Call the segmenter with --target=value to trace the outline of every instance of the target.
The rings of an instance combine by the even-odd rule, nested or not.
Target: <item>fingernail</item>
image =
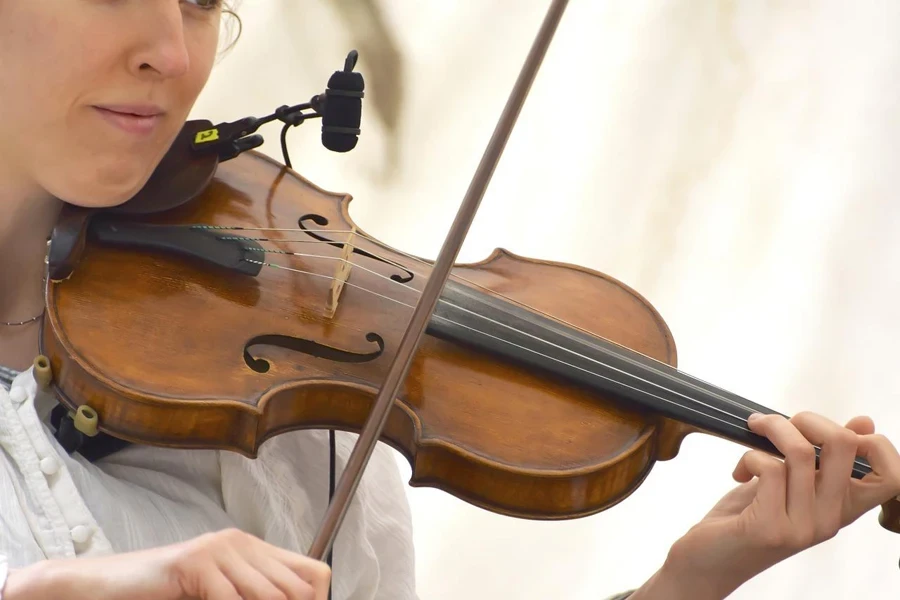
[[[748,423],[751,423],[758,420],[762,415],[759,413],[752,413],[748,418]]]

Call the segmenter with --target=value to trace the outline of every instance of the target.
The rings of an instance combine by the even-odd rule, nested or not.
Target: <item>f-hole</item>
[[[307,234],[317,240],[326,242],[330,245],[343,250],[344,243],[333,241],[315,232],[308,230],[303,221],[311,221],[320,227],[326,227],[329,223],[326,217],[315,214],[307,214],[299,219],[298,224],[299,228]],[[398,264],[373,254],[365,250],[354,247],[352,252],[367,257],[391,266],[406,274],[402,275],[395,274],[390,276],[391,280],[401,283],[409,283],[415,276],[412,272]]]
[[[255,346],[272,346],[290,350],[336,362],[351,363],[359,363],[372,361],[382,355],[385,346],[383,338],[374,332],[368,333],[365,337],[368,342],[376,345],[378,349],[367,352],[358,352],[333,347],[310,340],[283,335],[271,334],[257,336],[249,340],[246,344],[243,352],[245,363],[254,371],[260,373],[267,373],[271,367],[269,361],[251,355],[250,349]]]

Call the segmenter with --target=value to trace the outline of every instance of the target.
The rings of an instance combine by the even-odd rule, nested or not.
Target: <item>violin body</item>
[[[367,236],[350,220],[350,196],[325,192],[283,165],[252,151],[218,167],[210,183],[194,199],[154,214],[119,214],[112,225],[98,225],[94,234],[85,234],[67,278],[49,282],[41,349],[51,363],[54,393],[72,410],[85,405],[97,412],[100,430],[132,442],[177,448],[219,448],[254,457],[267,439],[293,430],[315,428],[361,431],[432,264],[411,257]],[[656,461],[674,457],[691,424],[624,403],[617,397],[464,343],[437,326],[424,338],[393,406],[381,439],[405,455],[412,467],[411,485],[439,488],[486,510],[524,518],[559,519],[595,514],[624,499],[641,484]],[[603,338],[675,367],[676,343],[662,318],[642,296],[614,278],[577,266],[523,258],[498,249],[482,263],[455,265],[448,285],[465,294],[515,307],[526,320],[539,317],[568,331]],[[178,249],[177,237],[193,224],[246,228],[238,231],[205,230],[196,234],[253,238],[247,254],[260,260],[243,270],[208,263]],[[128,221],[172,235],[169,247],[140,248],[141,230],[128,240]],[[344,257],[352,261],[337,303],[328,307],[337,274],[348,267]],[[262,266],[272,262],[293,270]]]

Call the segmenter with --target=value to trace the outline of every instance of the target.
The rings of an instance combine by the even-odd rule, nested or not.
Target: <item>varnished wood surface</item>
[[[430,267],[363,236],[355,237],[356,247],[405,266],[414,276],[406,287],[386,278],[405,272],[384,262],[356,254],[348,282],[380,293],[381,297],[346,285],[334,318],[326,318],[330,279],[267,267],[255,278],[187,263],[177,258],[88,244],[71,278],[50,285],[43,341],[54,371],[57,391],[71,406],[90,405],[100,414],[101,429],[130,440],[166,446],[228,448],[253,457],[266,438],[292,429],[332,426],[359,431],[412,310],[381,295],[413,305]],[[416,358],[384,437],[410,459],[414,468],[412,484],[439,487],[490,510],[536,518],[559,518],[594,513],[624,498],[645,477],[665,440],[664,454],[672,455],[682,432],[673,426],[661,435],[653,418],[647,419],[579,389],[494,360],[442,340],[427,338]],[[530,260],[499,250],[479,264],[457,266],[454,275],[668,363],[675,363],[675,345],[663,320],[640,295],[611,278],[577,267]],[[301,218],[314,214],[325,226],[306,219],[305,226],[334,231],[351,229],[348,195],[327,193],[257,153],[249,153],[220,166],[211,187],[194,202],[163,214],[143,217],[144,222],[296,229]],[[361,355],[378,349],[365,335],[376,332],[385,342],[384,354],[369,362],[337,362],[274,346],[251,347],[252,355],[271,364],[264,374],[249,368],[243,358],[244,343],[257,336],[274,334],[297,337]],[[296,244],[286,240],[312,239],[304,232],[242,231],[222,234],[279,239],[262,245],[272,249],[340,257],[341,248],[325,244]],[[330,277],[336,271],[336,261],[268,254],[270,262]],[[343,234],[318,232],[338,242]]]
[[[328,318],[328,297],[338,263],[327,259],[267,254],[269,262],[312,274],[265,267],[256,278],[161,255],[87,243],[69,279],[49,283],[41,349],[51,360],[54,392],[72,408],[87,404],[99,413],[101,430],[135,442],[174,447],[219,448],[254,456],[267,438],[296,429],[333,427],[353,431],[361,429],[407,322],[430,267],[373,240],[357,228],[354,245],[384,261],[357,253],[335,314]],[[599,512],[623,500],[641,484],[656,460],[673,459],[690,427],[622,408],[618,402],[433,337],[426,337],[391,415],[383,439],[408,457],[413,467],[412,485],[437,487],[488,510],[526,518],[553,519],[577,517]],[[499,249],[480,263],[455,267],[454,279],[512,300],[674,366],[676,361],[675,343],[663,319],[636,291],[605,275],[574,266],[529,259]],[[326,192],[261,154],[252,152],[220,165],[211,186],[193,202],[162,214],[141,216],[142,222],[298,229],[299,222],[338,243],[353,225],[348,215],[349,196]],[[370,333],[384,340],[384,351],[375,359],[348,363],[266,344],[250,347],[252,357],[269,363],[264,373],[249,367],[243,356],[246,342],[263,335],[289,336],[361,356],[379,350]],[[241,231],[222,234],[272,238],[265,248],[338,258],[341,246],[290,242],[313,239],[302,231]],[[882,516],[885,527],[900,532],[900,511],[891,503]]]

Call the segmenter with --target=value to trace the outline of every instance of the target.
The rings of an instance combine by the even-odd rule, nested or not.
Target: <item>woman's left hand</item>
[[[876,433],[872,419],[858,416],[843,427],[817,414],[804,412],[788,420],[778,415],[754,415],[748,422],[751,430],[769,439],[784,456],[783,460],[760,451],[749,451],[739,460],[732,477],[743,484],[722,498],[710,512],[672,547],[665,565],[655,578],[657,587],[664,581],[668,590],[683,590],[683,598],[723,599],[751,578],[787,558],[834,537],[841,529],[871,510],[900,495],[900,455],[888,439]],[[857,456],[867,459],[874,471],[860,480],[850,477]],[[814,444],[821,448],[820,463],[817,470]],[[634,594],[635,600],[643,597],[640,591]]]

